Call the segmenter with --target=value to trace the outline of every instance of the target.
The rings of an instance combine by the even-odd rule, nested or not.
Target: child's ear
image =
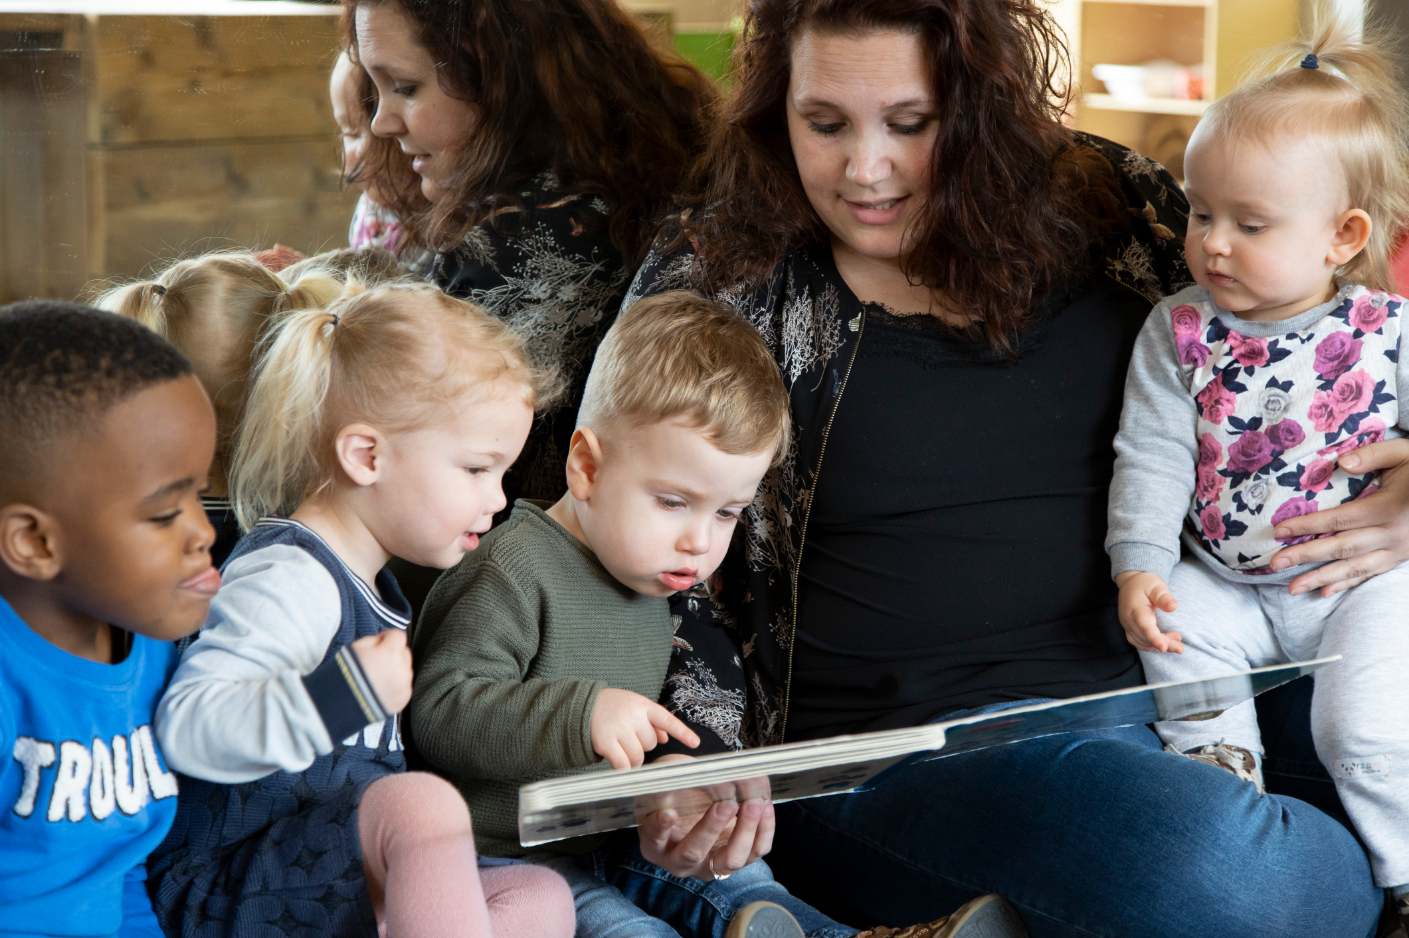
[[[341,469],[353,483],[359,486],[371,485],[379,479],[380,463],[386,452],[386,440],[376,428],[363,424],[352,424],[341,429],[335,438],[334,449]]]
[[[1339,216],[1337,229],[1333,236],[1327,259],[1336,266],[1344,265],[1354,258],[1367,244],[1373,229],[1373,223],[1367,213],[1360,209],[1351,209]]]
[[[50,515],[32,506],[21,504],[11,504],[0,508],[0,560],[17,575],[34,580],[49,580],[60,574],[62,563],[56,522]]]
[[[566,466],[566,476],[568,488],[574,499],[580,502],[587,502],[597,481],[602,459],[601,442],[589,427],[580,427],[574,433],[570,442],[570,450]]]

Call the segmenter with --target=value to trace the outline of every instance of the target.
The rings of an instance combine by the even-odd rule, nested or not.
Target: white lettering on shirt
[[[113,738],[113,748],[115,767],[115,793],[117,806],[122,813],[129,816],[137,814],[147,803],[149,793],[146,774],[140,756],[135,753],[130,754],[136,758],[129,758],[128,738],[118,735]]]
[[[17,737],[12,756],[22,766],[23,776],[19,792],[12,809],[17,816],[28,819],[35,810],[44,770],[57,765],[44,818],[51,822],[80,822],[91,814],[95,821],[105,821],[116,809],[129,816],[139,813],[149,801],[175,797],[179,787],[175,774],[162,768],[151,727],[144,724],[126,735],[113,735],[110,745],[100,738],[93,738],[91,747],[69,739],[56,744],[26,736]]]
[[[66,816],[72,822],[82,821],[87,814],[87,793],[92,765],[92,756],[87,747],[77,741],[62,741],[59,746],[59,764],[51,795],[47,816],[49,822],[61,821]]]
[[[20,792],[13,809],[15,814],[22,818],[28,818],[32,813],[35,806],[39,786],[41,769],[53,766],[56,758],[54,744],[29,737],[22,736],[17,738],[13,748],[13,758],[21,764],[24,774]]]
[[[116,798],[113,757],[109,747],[102,738],[94,737],[92,745],[92,770],[89,791],[89,809],[95,820],[102,821],[112,814],[116,807]]]

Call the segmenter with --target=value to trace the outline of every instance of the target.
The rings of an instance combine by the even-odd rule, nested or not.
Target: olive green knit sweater
[[[520,856],[526,852],[517,841],[517,794],[520,784],[607,767],[590,745],[590,721],[598,692],[606,687],[628,689],[656,701],[663,686],[674,635],[667,599],[643,596],[615,581],[587,547],[542,511],[548,504],[519,500],[509,520],[483,537],[481,545],[436,582],[412,635],[416,677],[406,722],[408,755],[455,783],[470,806],[478,851],[487,856]],[[584,837],[548,846],[555,853],[577,853],[593,847],[600,838]]]

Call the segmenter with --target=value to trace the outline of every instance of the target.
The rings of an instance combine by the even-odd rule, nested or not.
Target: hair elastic
[[[152,292],[159,296],[163,296],[167,294],[167,288],[163,285],[159,283],[154,283],[152,286]]]
[[[332,317],[328,325],[335,327],[340,323],[340,318],[338,314],[328,314]]]
[[[1300,67],[1308,69],[1318,69],[1318,57],[1314,54],[1307,54],[1300,64]]]

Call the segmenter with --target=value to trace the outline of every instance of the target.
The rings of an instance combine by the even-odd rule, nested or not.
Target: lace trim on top
[[[1005,352],[994,349],[985,338],[958,334],[934,316],[923,314],[898,315],[893,309],[877,302],[864,302],[867,319],[866,333],[861,343],[860,355],[865,358],[907,358],[926,368],[969,367],[976,365],[1011,365],[1013,361]],[[1053,316],[1049,314],[1019,337],[1017,351],[1020,356],[1036,350],[1045,340]]]

